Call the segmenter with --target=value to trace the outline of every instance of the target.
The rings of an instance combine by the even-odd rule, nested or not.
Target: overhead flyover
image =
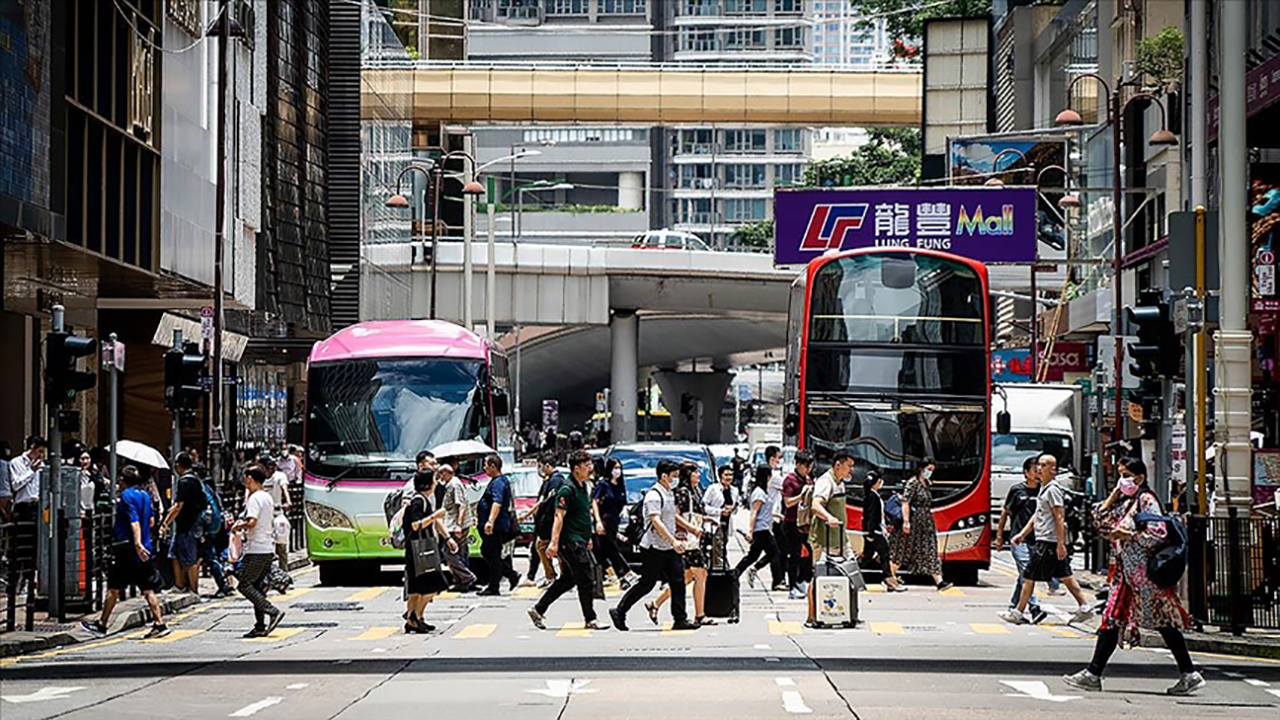
[[[711,123],[716,122],[786,124],[810,126],[918,126],[921,121],[921,74],[915,71],[857,71],[811,67],[691,66],[687,64],[549,65],[484,64],[400,61],[366,64],[362,71],[362,111],[366,119],[441,121],[462,124],[500,122],[525,123],[589,122],[639,124]]]

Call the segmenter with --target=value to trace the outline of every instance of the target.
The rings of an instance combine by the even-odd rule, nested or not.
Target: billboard
[[[1066,343],[1060,342],[1055,344],[1049,358],[1044,380],[1048,382],[1063,382],[1068,374],[1078,375],[1091,373],[1090,348],[1083,343]],[[991,363],[992,381],[999,383],[1032,383],[1030,348],[1014,348],[993,351]]]
[[[1024,187],[836,189],[779,189],[775,194],[775,263],[785,265],[804,264],[828,251],[880,247],[903,247],[939,250],[990,263],[1033,263],[1036,258],[1036,196],[1034,188]]]
[[[1044,172],[1041,182],[1037,182],[1038,170],[1054,166],[1065,167],[1067,159],[1067,141],[1065,137],[1002,135],[989,135],[963,138],[948,138],[948,176],[952,185],[981,185],[991,177],[998,177],[1009,185],[1034,185],[1050,194],[1040,199],[1038,210],[1038,235],[1041,245],[1039,258],[1054,257],[1053,251],[1065,251],[1066,235],[1058,211],[1052,204],[1060,198],[1067,177],[1063,172],[1055,170]]]

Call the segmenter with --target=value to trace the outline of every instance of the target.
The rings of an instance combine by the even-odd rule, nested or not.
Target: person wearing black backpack
[[[568,483],[563,475],[555,469],[555,456],[550,453],[543,453],[538,462],[538,469],[543,481],[538,492],[537,501],[529,513],[534,514],[535,544],[530,553],[530,565],[526,576],[530,583],[535,581],[539,565],[543,568],[544,579],[539,587],[544,589],[550,586],[557,578],[556,566],[546,552],[550,545],[555,514],[554,499],[559,489]]]
[[[1087,668],[1063,679],[1068,685],[1082,690],[1101,691],[1103,673],[1117,645],[1136,646],[1140,643],[1140,629],[1157,631],[1176,661],[1181,674],[1177,683],[1166,690],[1168,695],[1187,696],[1205,687],[1206,681],[1193,665],[1182,631],[1190,625],[1189,616],[1182,607],[1176,591],[1177,577],[1163,577],[1160,584],[1150,574],[1151,559],[1172,542],[1186,542],[1177,520],[1164,515],[1159,500],[1146,483],[1146,465],[1140,458],[1129,458],[1118,463],[1120,478],[1116,488],[1095,510],[1095,518],[1100,531],[1112,540],[1116,566],[1112,576],[1107,605],[1100,622],[1093,658]]]

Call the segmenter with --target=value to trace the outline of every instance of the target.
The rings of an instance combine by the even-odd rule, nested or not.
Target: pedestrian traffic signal
[[[1138,307],[1126,307],[1126,315],[1130,324],[1136,327],[1138,342],[1128,345],[1129,357],[1136,362],[1129,367],[1136,378],[1155,377],[1173,377],[1178,375],[1180,359],[1182,355],[1181,346],[1173,325],[1169,304],[1163,300],[1161,290],[1147,290],[1140,294]]]
[[[205,361],[203,355],[174,348],[165,353],[165,406],[172,411],[192,411],[196,409],[200,398],[204,393],[204,386],[200,383]]]
[[[74,399],[78,392],[93,388],[96,383],[96,374],[91,371],[83,371],[78,369],[79,358],[93,355],[96,350],[96,341],[91,338],[79,336],[63,331],[46,334],[46,397],[49,404],[59,406]]]

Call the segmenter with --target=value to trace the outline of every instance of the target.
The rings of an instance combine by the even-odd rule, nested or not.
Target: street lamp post
[[[558,190],[574,190],[575,184],[563,182],[557,183],[553,183],[549,181],[541,180],[530,184],[516,188],[517,198],[517,209],[515,230],[517,239],[522,238],[523,198],[525,192],[533,192],[545,190],[557,191]]]
[[[542,154],[540,151],[527,149],[523,146],[533,143],[513,143],[510,147],[509,187],[508,194],[508,200],[516,185],[516,166],[515,161],[520,157]],[[516,209],[514,207],[510,209],[511,226],[513,230],[517,227]],[[539,146],[547,147],[554,146],[557,141],[549,139],[545,139],[536,142]]]
[[[1121,156],[1123,129],[1123,115],[1130,103],[1140,99],[1150,100],[1160,108],[1162,127],[1150,137],[1149,144],[1157,146],[1177,145],[1177,138],[1165,127],[1167,114],[1163,102],[1149,93],[1139,92],[1122,102],[1119,87],[1114,90],[1103,78],[1095,73],[1085,73],[1074,78],[1067,87],[1067,107],[1054,118],[1057,126],[1079,127],[1083,125],[1083,120],[1079,113],[1070,107],[1072,89],[1081,79],[1092,78],[1102,85],[1109,98],[1107,123],[1112,127],[1113,241],[1114,248],[1113,271],[1113,301],[1112,334],[1115,338],[1114,364],[1115,404],[1115,440],[1122,439],[1121,429],[1123,421],[1123,363],[1124,349],[1121,341],[1122,307],[1123,296],[1121,284],[1123,253],[1122,233],[1123,229]]]
[[[460,157],[471,161],[473,172],[475,168],[475,160],[470,154],[462,151],[453,151],[445,154],[431,165],[410,165],[404,168],[397,177],[395,194],[386,200],[386,206],[394,208],[409,208],[411,203],[400,191],[402,179],[410,170],[416,170],[426,175],[430,169],[430,186],[428,190],[434,195],[431,223],[431,243],[432,253],[429,284],[430,288],[429,319],[437,319],[437,286],[439,209],[444,163],[452,157]],[[472,312],[471,291],[472,277],[470,255],[473,228],[468,224],[469,229],[464,238],[464,277],[463,324],[467,329],[471,329]],[[465,182],[462,192],[464,196],[484,196],[484,187],[472,179]]]

